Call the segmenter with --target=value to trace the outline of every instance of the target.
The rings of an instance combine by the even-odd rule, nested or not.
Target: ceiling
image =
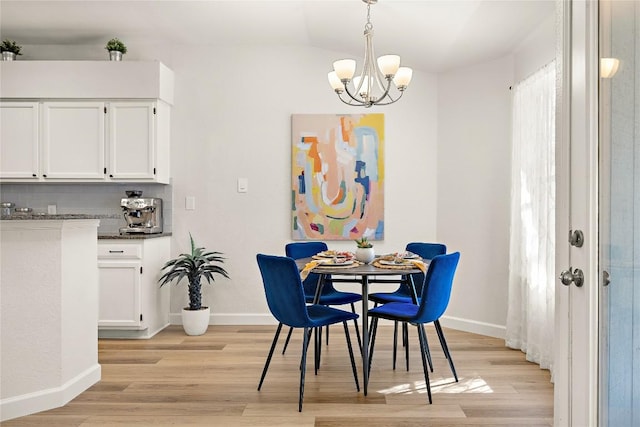
[[[312,46],[361,57],[364,49],[363,31],[366,20],[366,6],[361,0],[232,0],[118,1],[112,0],[92,1],[82,0],[60,1],[0,0],[0,38],[16,40],[19,45],[44,44],[106,44],[107,39],[117,36],[130,47],[136,44],[205,45],[235,45],[275,44]],[[555,0],[381,0],[371,7],[371,20],[375,29],[374,44],[377,55],[392,53],[401,55],[403,65],[430,72],[440,72],[504,56],[515,51],[528,35],[555,12]]]

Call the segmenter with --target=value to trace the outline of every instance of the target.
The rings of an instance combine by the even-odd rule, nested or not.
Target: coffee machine
[[[127,223],[126,227],[120,228],[120,234],[134,234],[138,233],[145,234],[153,234],[162,233],[163,229],[162,206],[162,199],[158,198],[142,198],[142,191],[126,191],[127,198],[121,198],[121,207],[123,211],[123,216]]]

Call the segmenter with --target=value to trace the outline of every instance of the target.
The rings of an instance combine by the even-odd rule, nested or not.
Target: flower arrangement
[[[109,51],[118,51],[122,53],[122,54],[126,54],[127,52],[127,48],[124,43],[117,38],[113,38],[106,43],[105,49]]]
[[[360,238],[355,240],[356,243],[358,248],[372,248],[373,246],[373,244],[368,241],[367,237],[364,236]]]
[[[21,51],[22,47],[18,45],[15,41],[7,39],[4,39],[0,45],[0,52],[10,52],[15,54],[16,55],[22,55]]]

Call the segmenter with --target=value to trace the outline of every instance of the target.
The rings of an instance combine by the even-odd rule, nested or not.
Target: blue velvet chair
[[[343,305],[350,304],[352,313],[356,313],[354,303],[362,300],[362,296],[358,293],[345,292],[335,289],[329,277],[324,282],[320,297],[319,304],[327,306]],[[325,242],[298,242],[290,243],[285,246],[285,256],[295,259],[307,258],[324,251],[328,249]],[[316,273],[310,273],[303,283],[305,295],[305,299],[307,303],[312,303],[314,299],[316,289],[320,275]],[[354,322],[359,348],[362,347],[359,329],[357,320],[354,318]],[[292,331],[290,328],[282,353],[284,354],[288,345]],[[325,327],[326,331],[326,341],[328,345],[329,333],[329,329]]]
[[[396,321],[406,322],[416,325],[420,344],[423,368],[429,403],[432,403],[430,384],[426,358],[427,352],[424,324],[434,322],[440,341],[456,381],[458,380],[454,365],[441,327],[438,320],[446,310],[450,297],[454,277],[460,256],[459,252],[449,254],[436,256],[431,261],[429,265],[418,305],[408,302],[392,302],[384,304],[369,310],[368,314],[372,319],[372,333],[371,348],[369,364],[373,358],[378,321],[381,318]]]
[[[266,298],[270,310],[279,323],[278,327],[267,358],[258,387],[260,391],[264,380],[280,333],[283,325],[304,330],[300,371],[299,400],[299,410],[301,413],[303,400],[307,349],[312,330],[333,324],[342,323],[344,328],[349,355],[357,390],[360,391],[355,363],[347,321],[357,319],[357,314],[317,304],[307,305],[300,276],[295,262],[292,258],[257,254],[257,261],[263,281]],[[316,348],[321,345],[317,337],[315,342]],[[317,372],[317,355],[316,351],[316,374]]]
[[[385,292],[373,293],[369,295],[369,300],[374,302],[376,307],[379,304],[384,304],[390,302],[412,302],[411,290],[408,285],[403,283],[398,289],[393,292]],[[413,242],[406,245],[406,251],[414,253],[427,260],[431,260],[438,255],[446,254],[446,248],[445,244],[433,243]],[[408,331],[406,323],[402,323],[402,338],[405,349],[405,358],[407,372],[409,369],[409,349],[407,339]],[[424,279],[424,275],[421,273],[411,275],[416,291],[417,296],[421,295]],[[398,321],[394,322],[393,369],[396,368]],[[433,372],[430,354],[427,346],[427,352],[428,360],[431,371]]]

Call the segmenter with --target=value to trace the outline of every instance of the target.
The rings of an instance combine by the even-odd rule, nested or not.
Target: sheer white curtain
[[[512,123],[513,129],[511,205],[510,259],[508,307],[506,330],[506,346],[525,351],[527,360],[540,364],[541,368],[552,370],[554,329],[555,247],[555,62],[552,62],[513,88],[513,108]]]

